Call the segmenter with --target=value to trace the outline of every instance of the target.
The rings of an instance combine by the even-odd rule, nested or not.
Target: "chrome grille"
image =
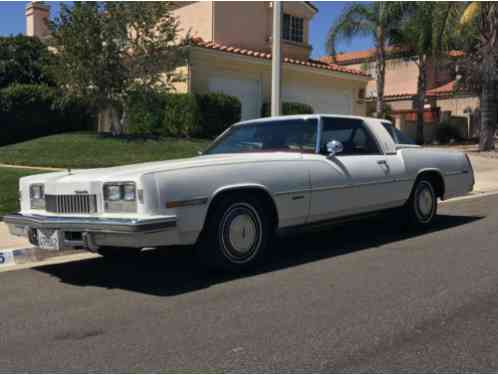
[[[50,212],[59,213],[92,213],[96,212],[96,195],[80,194],[82,195],[45,195],[46,205],[46,211]]]

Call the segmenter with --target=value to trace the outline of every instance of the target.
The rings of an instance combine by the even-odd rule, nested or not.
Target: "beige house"
[[[446,57],[439,60],[436,65],[432,60],[427,66],[426,119],[428,127],[425,133],[427,140],[431,142],[434,131],[433,124],[443,120],[453,122],[458,128],[461,136],[465,138],[475,136],[477,127],[476,114],[479,108],[479,99],[475,95],[462,92],[457,90],[458,68],[458,61],[464,54],[460,51],[450,51]],[[406,127],[409,133],[415,133],[415,128],[412,122],[414,110],[414,99],[417,93],[418,67],[415,61],[408,61],[399,57],[395,48],[388,48],[387,52],[389,56],[386,62],[385,89],[384,96],[390,106],[399,127]],[[376,93],[375,49],[338,54],[334,60],[331,56],[324,56],[320,60],[329,63],[334,62],[341,66],[365,71],[375,79],[367,83],[366,94],[367,103],[373,103]]]
[[[260,117],[263,103],[270,101],[271,75],[272,1],[228,1],[203,1],[201,2],[177,2],[174,13],[178,18],[183,34],[189,32],[193,39],[190,57],[187,65],[182,69],[187,79],[176,87],[178,92],[221,92],[238,97],[242,105],[242,120]],[[297,102],[311,105],[315,112],[366,115],[366,106],[363,96],[367,84],[371,78],[364,71],[310,59],[312,48],[309,42],[310,21],[318,11],[310,2],[285,2],[284,9],[282,36],[282,53],[284,60],[282,71],[282,101]],[[48,16],[47,6],[37,3],[29,3],[26,11],[28,35],[41,36],[46,35],[46,29],[29,26],[42,24],[36,18]]]

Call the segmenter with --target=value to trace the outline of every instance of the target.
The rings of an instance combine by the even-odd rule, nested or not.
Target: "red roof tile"
[[[244,49],[233,46],[222,45],[214,42],[206,42],[199,38],[193,38],[192,43],[194,46],[236,54],[250,56],[263,59],[272,59],[272,54],[259,51]],[[333,71],[365,77],[370,77],[368,74],[362,71],[350,68],[317,60],[310,59],[306,61],[284,57],[283,61],[290,64],[307,66],[309,67]]]
[[[375,48],[370,48],[370,49],[337,54],[335,58],[335,62],[339,64],[348,64],[359,63],[364,61],[375,57]],[[448,56],[453,57],[463,57],[465,52],[458,50],[451,50],[448,52]],[[386,54],[394,53],[398,51],[399,53],[399,48],[395,47],[385,47]],[[324,56],[320,58],[320,60],[327,63],[334,63],[332,56]]]
[[[456,91],[456,80],[453,80],[441,86],[432,89],[427,91],[427,95],[430,96],[436,96],[441,95],[450,94]]]
[[[456,81],[454,80],[435,88],[426,91],[426,96],[435,96],[452,94],[457,90],[456,85]],[[385,99],[399,99],[404,98],[409,99],[415,96],[417,93],[397,93],[395,94],[385,95]]]

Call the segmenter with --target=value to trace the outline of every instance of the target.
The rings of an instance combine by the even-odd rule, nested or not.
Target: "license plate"
[[[51,250],[56,251],[61,250],[60,246],[61,244],[60,237],[60,232],[56,230],[37,230],[38,243],[38,247],[45,250]]]

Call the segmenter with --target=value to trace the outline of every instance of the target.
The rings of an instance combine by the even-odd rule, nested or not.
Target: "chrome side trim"
[[[67,217],[57,217],[37,215],[23,215],[19,213],[4,216],[4,222],[11,225],[19,225],[39,229],[59,229],[65,231],[100,232],[105,233],[142,233],[177,227],[176,216],[172,216],[150,219],[143,219],[95,218],[91,217],[87,218]]]
[[[286,195],[297,194],[307,193],[311,192],[311,189],[303,189],[299,190],[293,190],[277,192],[272,195],[276,196]]]
[[[276,196],[294,194],[324,191],[343,189],[350,188],[369,186],[376,185],[388,184],[397,182],[408,181],[414,181],[411,179],[396,179],[398,180],[392,179],[394,180],[382,181],[378,181],[361,183],[353,184],[338,185],[319,187],[310,189],[296,190],[277,192],[273,194]]]
[[[455,175],[466,174],[471,173],[467,170],[463,170],[465,171],[458,171],[448,172],[444,173],[444,176],[451,176]]]

